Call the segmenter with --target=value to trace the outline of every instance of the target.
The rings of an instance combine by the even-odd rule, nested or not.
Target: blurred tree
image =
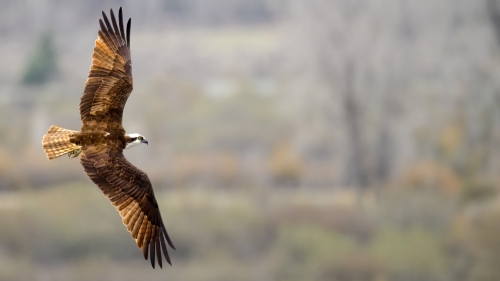
[[[347,143],[345,164],[343,177],[346,184],[361,189],[371,185],[373,171],[370,170],[368,156],[368,148],[365,122],[368,103],[364,92],[359,91],[358,85],[365,74],[372,71],[365,61],[364,56],[371,50],[372,45],[366,44],[370,49],[358,49],[354,47],[359,38],[355,37],[356,31],[352,30],[347,31],[333,22],[328,11],[333,10],[337,11],[337,16],[348,22],[355,22],[355,17],[351,17],[353,13],[362,14],[362,10],[356,9],[352,10],[336,3],[323,0],[318,0],[311,3],[307,8],[309,17],[313,24],[310,28],[316,30],[313,34],[312,42],[317,58],[319,71],[325,81],[333,100],[341,104],[344,115],[344,123],[346,142]],[[338,125],[333,118],[329,118],[332,122],[332,129]],[[349,34],[352,38],[346,39],[345,34]],[[331,116],[332,112],[325,113]],[[387,156],[385,160],[390,160]]]
[[[355,98],[353,77],[355,69],[352,61],[348,61],[346,65],[344,81],[345,81],[342,97],[342,103],[344,108],[347,133],[348,140],[350,144],[350,148],[347,163],[347,179],[349,183],[361,188],[366,187],[369,181],[367,164],[365,151],[364,136],[360,122],[362,117],[360,109],[360,105]]]
[[[487,3],[487,7],[489,15],[496,35],[497,40],[500,42],[500,11],[499,6],[497,2],[497,0],[488,0]]]
[[[28,62],[27,66],[22,79],[22,83],[26,85],[36,85],[43,84],[50,80],[54,75],[56,71],[56,57],[52,34],[49,32],[45,32],[42,36],[32,56]]]

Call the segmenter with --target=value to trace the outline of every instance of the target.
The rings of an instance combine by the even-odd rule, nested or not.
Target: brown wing
[[[166,260],[171,266],[171,261],[169,257],[165,241],[166,239],[171,248],[175,248],[165,229],[150,181],[147,175],[127,161],[121,150],[115,151],[108,148],[115,146],[111,144],[109,145],[104,145],[85,147],[80,158],[85,171],[92,181],[101,189],[105,196],[109,199],[119,212],[123,222],[136,241],[138,247],[142,249],[145,259],[147,259],[149,250],[151,263],[153,268],[155,267],[155,251],[159,266],[162,267],[162,261],[161,252],[162,250]]]
[[[80,110],[82,125],[81,132],[100,130],[108,132],[113,132],[117,130],[124,131],[122,125],[122,115],[125,104],[133,88],[132,70],[130,52],[130,29],[131,19],[127,24],[127,33],[125,38],[123,23],[122,10],[120,7],[119,14],[119,27],[117,24],[113,11],[110,11],[112,26],[105,13],[102,13],[104,21],[99,20],[100,28],[92,56],[92,63],[89,75],[80,104]]]

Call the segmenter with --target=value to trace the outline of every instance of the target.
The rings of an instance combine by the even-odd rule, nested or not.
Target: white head
[[[126,134],[126,136],[130,137],[131,141],[132,142],[127,143],[125,149],[132,148],[130,147],[136,146],[142,143],[148,144],[148,142],[142,135],[135,133],[131,133],[133,134]]]

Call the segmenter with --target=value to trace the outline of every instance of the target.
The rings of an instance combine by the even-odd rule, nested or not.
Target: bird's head
[[[138,145],[142,143],[148,144],[148,141],[142,135],[135,133],[131,133],[133,134],[127,134],[127,135],[130,139],[129,143],[128,141],[125,148],[125,149],[130,148],[134,146]]]

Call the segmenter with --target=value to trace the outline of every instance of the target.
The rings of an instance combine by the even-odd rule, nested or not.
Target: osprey
[[[157,202],[155,198],[151,183],[146,173],[133,166],[123,155],[123,149],[148,142],[141,134],[127,134],[122,125],[122,116],[125,104],[133,88],[132,68],[130,52],[130,31],[131,19],[128,20],[126,34],[123,26],[122,9],[120,8],[117,23],[112,9],[110,10],[111,24],[104,12],[102,12],[103,20],[99,19],[100,27],[92,56],[92,62],[85,89],[80,102],[81,127],[80,132],[52,126],[42,139],[43,148],[49,161],[67,153],[71,159],[80,155],[80,161],[88,177],[94,182],[117,209],[124,223],[139,247],[143,252],[144,258],[148,260],[148,250],[152,267],[155,268],[155,253],[160,267],[162,267],[162,250],[167,262],[171,265],[166,243],[175,249],[163,223]]]

